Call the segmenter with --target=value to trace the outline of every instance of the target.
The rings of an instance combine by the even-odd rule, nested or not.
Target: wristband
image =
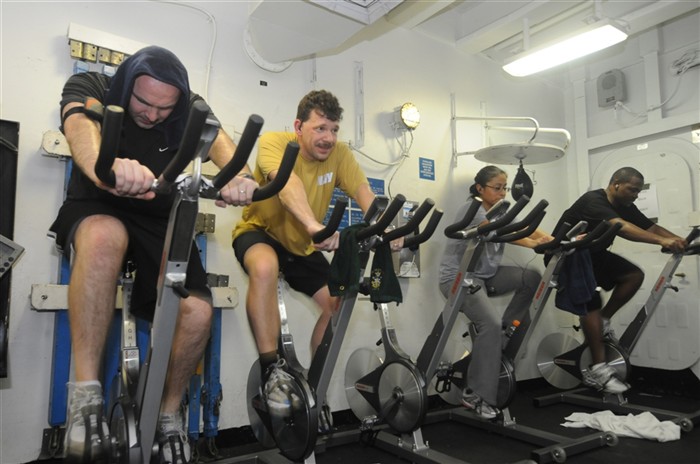
[[[248,173],[240,173],[242,174],[238,174],[237,177],[241,177],[252,180],[255,180],[254,176]]]

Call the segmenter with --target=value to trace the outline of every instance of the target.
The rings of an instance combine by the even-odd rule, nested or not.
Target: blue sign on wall
[[[434,160],[420,157],[419,160],[419,177],[422,179],[435,180],[435,167]]]

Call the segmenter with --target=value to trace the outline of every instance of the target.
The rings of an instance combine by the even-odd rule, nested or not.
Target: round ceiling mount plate
[[[496,145],[483,148],[475,152],[474,156],[477,160],[497,164],[520,164],[520,162],[530,165],[551,162],[564,156],[564,149],[555,145],[536,143],[523,143],[519,144]]]

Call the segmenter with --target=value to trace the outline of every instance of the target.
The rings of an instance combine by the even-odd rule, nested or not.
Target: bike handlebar
[[[416,230],[421,222],[427,215],[429,211],[435,206],[435,201],[427,197],[416,210],[410,220],[406,224],[388,232],[381,237],[384,242],[389,242],[398,238],[406,235]]]
[[[539,254],[544,253],[550,250],[558,248],[561,244],[561,241],[566,237],[568,233],[571,228],[571,224],[565,222],[559,230],[552,240],[546,243],[540,244],[533,247],[533,251]]]
[[[94,169],[95,173],[99,180],[109,187],[115,187],[115,177],[112,171],[112,166],[118,150],[119,140],[124,114],[124,110],[120,107],[113,105],[108,105],[104,111],[102,126],[100,147]]]
[[[541,200],[523,219],[517,222],[511,223],[500,228],[496,231],[496,235],[500,237],[508,235],[520,231],[525,227],[527,227],[532,223],[537,221],[538,226],[544,216],[544,211],[549,204],[546,200]],[[537,220],[539,216],[539,221]]]
[[[424,230],[417,234],[409,237],[404,240],[404,248],[407,248],[413,251],[417,250],[418,246],[430,238],[436,229],[438,224],[440,221],[443,214],[443,210],[437,209],[433,211],[433,212]]]
[[[594,237],[591,243],[591,246],[596,246],[601,243],[605,243],[610,237],[616,235],[618,231],[622,228],[622,224],[618,222],[610,226],[605,230],[598,237]],[[585,236],[584,239],[585,241]]]
[[[619,223],[612,225],[607,221],[601,221],[592,231],[587,233],[581,240],[577,240],[561,244],[562,250],[567,250],[586,247],[591,247],[596,245],[609,238],[610,236],[614,234],[623,226]]]
[[[320,243],[335,233],[341,222],[348,203],[348,199],[341,197],[337,198],[330,217],[327,224],[324,228],[312,235],[312,241],[315,243]]]
[[[197,100],[192,104],[180,144],[176,155],[166,167],[161,174],[159,180],[161,184],[163,180],[169,184],[172,184],[192,160],[196,154],[200,139],[206,123],[207,117],[210,111],[209,106],[202,100]]]
[[[294,167],[299,150],[299,145],[295,142],[289,142],[286,147],[282,160],[275,177],[271,182],[262,187],[255,190],[252,196],[252,201],[260,201],[268,198],[279,192],[286,184],[291,174]]]
[[[693,227],[688,235],[685,239],[687,244],[686,250],[683,252],[686,254],[697,254],[697,250],[695,246],[691,247],[690,245],[692,241],[693,241],[700,236],[700,228],[696,227]],[[663,253],[671,253],[670,249],[664,247],[662,250]],[[691,250],[691,253],[685,253],[689,250]]]
[[[356,237],[359,240],[363,240],[373,235],[380,235],[391,223],[402,207],[406,200],[402,194],[397,194],[389,204],[377,222],[357,232]],[[376,208],[369,207],[370,211],[374,210],[376,213]]]
[[[220,171],[212,180],[213,187],[218,191],[222,188],[236,175],[241,171],[246,164],[249,156],[256,142],[264,122],[263,118],[258,115],[254,114],[249,117],[238,144],[232,158]],[[245,156],[240,156],[241,153],[245,153]]]
[[[530,199],[527,195],[523,195],[518,200],[507,212],[497,219],[477,227],[477,233],[483,235],[500,228],[510,223],[525,206],[529,203]]]
[[[475,197],[472,203],[461,220],[451,225],[447,226],[444,230],[444,235],[449,238],[458,239],[463,239],[464,235],[462,232],[473,220],[482,204],[481,199]]]
[[[192,157],[196,154],[196,150],[209,113],[209,107],[202,99],[192,103],[181,142],[175,157],[168,164],[154,184],[171,184],[192,160]],[[123,108],[113,105],[108,105],[105,109],[102,125],[102,138],[97,160],[95,166],[95,172],[98,178],[107,186],[114,187],[116,182],[115,176],[112,169],[118,150],[120,136],[124,113]]]
[[[151,188],[155,190],[157,186],[168,185],[174,182],[179,174],[186,168],[196,154],[209,114],[209,106],[202,100],[197,100],[192,104],[181,142],[176,155],[169,163]],[[95,165],[95,174],[108,187],[115,187],[115,177],[112,169],[118,150],[119,140],[124,114],[123,108],[109,104],[105,109],[102,125],[102,138],[98,158]],[[215,177],[212,184],[217,193],[224,186],[244,167],[255,144],[263,123],[263,118],[252,114],[249,118],[232,158]],[[252,200],[259,201],[271,197],[283,188],[292,172],[299,149],[298,143],[290,142],[287,146],[276,177],[268,184],[253,193]],[[205,193],[204,197],[209,198]]]
[[[512,242],[529,236],[534,233],[539,226],[546,213],[544,210],[534,210],[528,215],[529,220],[520,221],[520,223],[527,223],[527,227],[516,230],[507,234],[500,235],[500,229],[498,232],[496,237],[490,240],[496,243]]]

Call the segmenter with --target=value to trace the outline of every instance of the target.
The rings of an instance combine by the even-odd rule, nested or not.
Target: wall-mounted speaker
[[[625,97],[625,93],[624,74],[618,69],[613,69],[600,75],[597,80],[597,89],[598,103],[599,107],[606,107],[613,106],[618,101],[624,101]]]

